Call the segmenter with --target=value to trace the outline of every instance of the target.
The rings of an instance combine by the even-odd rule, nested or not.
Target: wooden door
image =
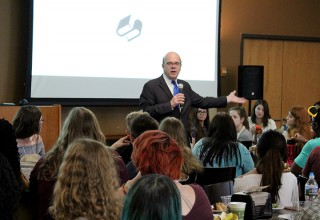
[[[303,106],[307,108],[312,105],[316,102],[320,100],[320,88],[317,87],[320,83],[320,42],[305,42],[289,41],[285,41],[284,44],[283,68],[282,99],[282,115],[286,115],[291,107],[296,105]]]

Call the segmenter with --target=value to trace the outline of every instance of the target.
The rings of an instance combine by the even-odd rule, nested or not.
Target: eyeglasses
[[[165,64],[168,66],[172,67],[173,66],[179,66],[183,63],[179,62],[166,62]]]
[[[207,114],[207,111],[199,111],[196,113],[201,114]]]

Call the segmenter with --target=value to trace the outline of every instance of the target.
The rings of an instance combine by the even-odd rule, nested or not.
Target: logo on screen
[[[130,41],[140,36],[142,28],[143,23],[139,20],[134,20],[134,22],[131,20],[130,22],[131,15],[128,16],[120,20],[117,29],[117,34],[122,37],[126,37],[128,41]]]

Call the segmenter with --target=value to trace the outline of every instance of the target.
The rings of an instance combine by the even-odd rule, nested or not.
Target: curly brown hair
[[[54,191],[52,212],[56,219],[74,219],[80,217],[84,217],[88,219],[109,219],[107,220],[119,219],[121,207],[120,198],[117,192],[119,185],[115,162],[111,153],[102,143],[89,139],[79,139],[70,144],[67,150],[60,168],[56,185]]]
[[[50,181],[56,179],[60,165],[61,165],[64,154],[68,147],[71,142],[79,138],[89,138],[100,142],[105,144],[105,137],[100,128],[99,123],[96,117],[93,112],[88,109],[84,107],[74,107],[70,112],[65,120],[62,130],[59,137],[52,149],[45,156],[43,164],[40,166],[38,178],[43,180]]]

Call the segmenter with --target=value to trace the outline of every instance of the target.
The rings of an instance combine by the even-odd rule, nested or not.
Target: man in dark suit
[[[209,108],[215,108],[226,107],[228,102],[238,103],[242,103],[246,102],[246,99],[237,97],[234,90],[227,96],[215,98],[213,97],[202,97],[192,90],[190,84],[183,80],[177,79],[181,69],[182,63],[180,56],[175,52],[169,52],[164,56],[162,66],[164,73],[158,78],[149,81],[144,85],[143,90],[140,96],[140,100],[139,105],[142,110],[147,112],[154,118],[159,121],[166,117],[171,116],[175,117],[181,120],[184,125],[186,130],[189,129],[189,114],[191,107],[208,109]],[[174,82],[178,85],[183,85],[183,92],[174,95]]]

